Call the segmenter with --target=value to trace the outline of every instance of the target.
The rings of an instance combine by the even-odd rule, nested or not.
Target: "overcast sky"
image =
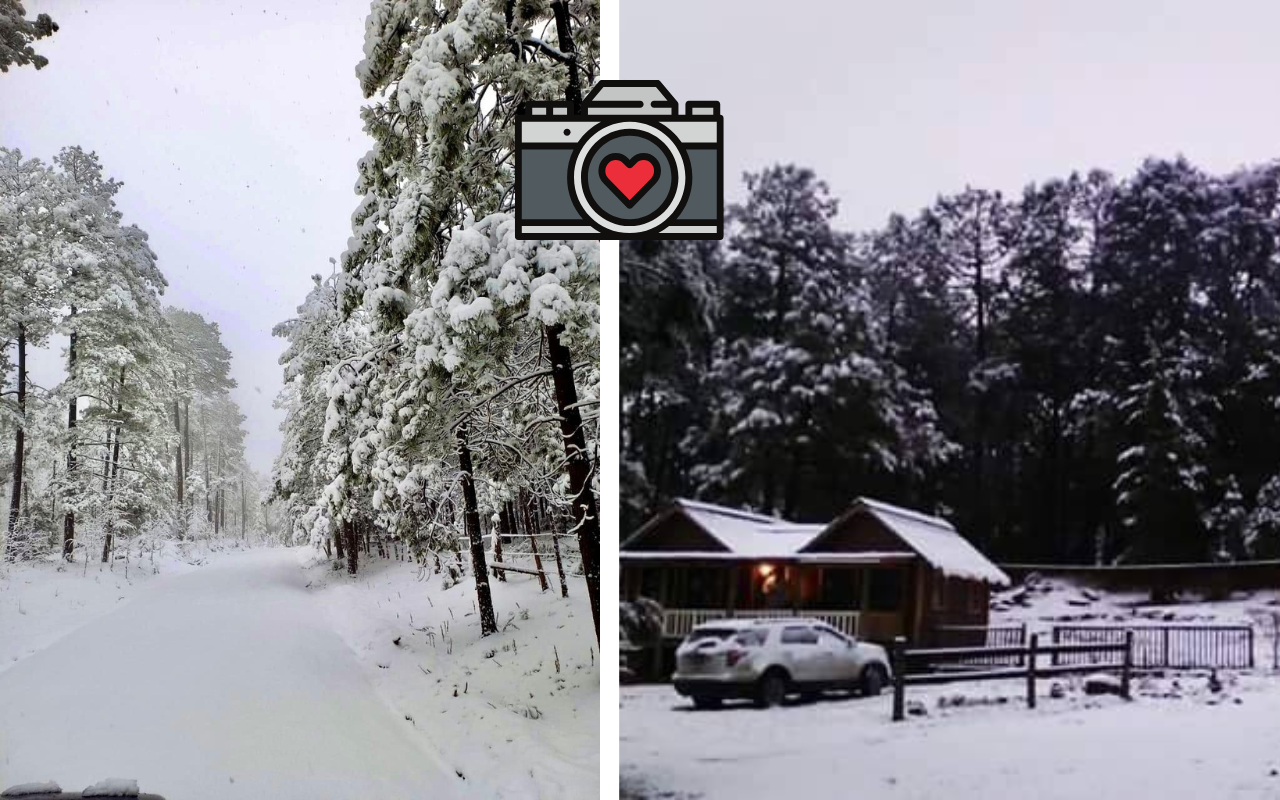
[[[361,58],[367,0],[260,0],[250,3],[221,0],[118,0],[87,2],[25,0],[29,17],[48,12],[62,29],[36,47],[51,63],[39,73],[28,66],[0,75],[0,144],[49,161],[61,146],[76,144],[98,152],[109,175],[125,182],[117,201],[127,221],[146,229],[170,284],[164,302],[193,310],[218,323],[233,357],[234,398],[247,416],[248,456],[251,467],[267,475],[279,447],[281,415],[271,404],[281,385],[281,341],[270,336],[272,325],[291,316],[309,288],[309,274],[332,270],[328,258],[340,256],[349,235],[356,161],[370,148],[358,118],[362,98],[353,68]],[[32,380],[49,387],[65,374],[57,358],[46,355],[34,359]]]
[[[1211,3],[1200,0],[1144,2],[997,0],[934,0],[930,2],[643,0],[621,0],[621,76],[662,80],[678,101],[720,99],[725,118],[727,197],[740,194],[740,173],[783,160],[811,166],[841,199],[844,224],[860,228],[880,225],[892,211],[915,212],[942,193],[972,185],[1018,193],[1028,182],[1097,166],[1128,174],[1148,155],[1183,155],[1206,169],[1223,170],[1280,156],[1280,47],[1280,5],[1272,2]]]

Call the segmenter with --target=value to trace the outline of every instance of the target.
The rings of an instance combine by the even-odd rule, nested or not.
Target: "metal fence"
[[[1133,664],[1138,668],[1194,669],[1200,668],[1247,669],[1254,668],[1254,629],[1249,626],[1123,626],[1075,626],[1061,625],[1052,627],[1051,637],[1053,644],[1115,644],[1124,642],[1126,630],[1133,631]],[[1088,664],[1092,654],[1080,652],[1053,654],[1053,664]]]
[[[938,648],[998,648],[1021,647],[1027,643],[1027,628],[1025,624],[1001,626],[939,626],[934,629],[934,646]],[[1010,666],[1023,666],[1023,656],[1019,654],[982,654],[950,660],[944,665],[927,665],[927,669],[946,668],[964,669],[975,667]]]

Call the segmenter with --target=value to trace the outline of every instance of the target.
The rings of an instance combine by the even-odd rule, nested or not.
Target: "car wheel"
[[[695,708],[702,710],[708,710],[721,708],[722,702],[721,698],[704,696],[693,696],[692,699]]]
[[[878,696],[886,683],[886,676],[882,667],[876,665],[872,665],[864,669],[860,680],[862,694],[869,697],[874,696]]]
[[[787,680],[785,675],[779,671],[772,671],[765,674],[760,680],[757,688],[756,705],[761,708],[768,708],[780,705],[785,700],[787,689]]]

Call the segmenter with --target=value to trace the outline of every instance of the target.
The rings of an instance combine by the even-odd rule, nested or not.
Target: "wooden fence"
[[[1127,631],[1131,631],[1134,638],[1134,666],[1138,668],[1197,669],[1251,669],[1255,666],[1254,631],[1251,626],[1220,626],[1198,625],[1121,627],[1115,626],[1083,626],[1059,625],[1052,628],[1052,644],[1114,644],[1123,641]],[[1070,653],[1053,657],[1053,664],[1087,664],[1089,655],[1085,653]]]
[[[1133,657],[1133,632],[1126,630],[1120,643],[1058,644],[1040,647],[1038,634],[1032,634],[1026,646],[907,649],[905,639],[899,636],[894,640],[891,657],[893,672],[893,721],[905,720],[905,690],[907,685],[923,685],[986,680],[1025,678],[1027,708],[1034,709],[1036,705],[1036,686],[1038,678],[1103,670],[1118,670],[1121,674],[1121,696],[1129,699]],[[985,658],[1017,658],[1020,665],[984,670],[956,670],[909,674],[909,664],[913,662],[934,665],[949,663],[963,663],[967,660]],[[1062,657],[1108,655],[1119,656],[1119,662],[1057,663]],[[1040,665],[1039,658],[1047,654],[1056,662],[1049,666]]]

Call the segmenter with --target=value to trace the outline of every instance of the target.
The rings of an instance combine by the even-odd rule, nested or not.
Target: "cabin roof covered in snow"
[[[747,557],[774,558],[792,555],[817,536],[825,526],[816,524],[808,525],[792,523],[775,517],[686,499],[677,499],[674,506],[734,555]],[[645,534],[646,525],[631,541]]]
[[[622,544],[622,550],[626,551],[656,528],[671,513],[681,513],[725,549],[714,554],[726,560],[742,557],[803,560],[809,562],[822,560],[821,539],[855,514],[870,514],[897,537],[911,551],[947,576],[1002,585],[1010,583],[1008,577],[958,533],[946,520],[867,498],[858,498],[847,512],[829,524],[798,524],[774,517],[693,500],[679,499],[664,513],[651,520]],[[908,552],[878,552],[830,554],[834,560],[838,555],[848,562],[866,563],[877,560],[896,560]],[[623,552],[625,556],[675,559],[712,554],[683,550],[679,552]]]
[[[947,576],[1005,586],[1011,582],[1005,574],[962,536],[944,519],[868,498],[859,498],[848,512],[829,526],[833,528],[846,518],[856,513],[870,513],[933,567]]]

